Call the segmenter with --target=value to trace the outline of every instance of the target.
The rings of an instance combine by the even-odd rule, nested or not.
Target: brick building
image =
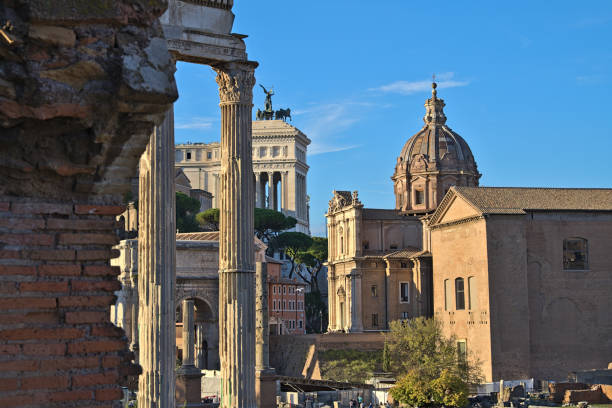
[[[270,257],[266,257],[268,276],[268,302],[270,334],[306,334],[306,329],[304,299],[306,284],[301,283],[294,279],[283,278],[281,274],[281,268],[283,263]]]

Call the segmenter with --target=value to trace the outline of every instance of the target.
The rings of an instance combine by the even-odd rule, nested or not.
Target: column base
[[[255,390],[257,406],[259,408],[276,408],[277,406],[276,398],[277,394],[277,376],[274,368],[266,368],[262,369],[256,369],[256,373]]]
[[[201,370],[194,366],[183,366],[178,370],[176,372],[176,390],[175,394],[176,400],[176,404],[178,407],[195,408],[199,408],[203,407],[201,395],[201,379],[202,375]]]

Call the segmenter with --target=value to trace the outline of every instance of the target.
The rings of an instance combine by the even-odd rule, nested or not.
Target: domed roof
[[[425,126],[406,142],[398,158],[398,166],[408,170],[415,165],[417,161],[421,162],[419,167],[426,167],[422,170],[440,170],[444,169],[462,171],[467,171],[471,173],[477,173],[477,167],[471,150],[464,139],[446,125],[446,117],[443,111],[445,104],[443,100],[437,97],[436,84],[432,83],[432,97],[425,102],[426,114],[424,118]]]

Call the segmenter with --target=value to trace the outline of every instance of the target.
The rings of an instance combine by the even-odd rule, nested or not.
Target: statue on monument
[[[280,109],[276,111],[273,110],[271,97],[274,95],[273,89],[267,90],[264,86],[260,84],[260,86],[263,90],[266,96],[265,101],[265,107],[263,111],[258,108],[256,114],[256,120],[270,120],[275,119],[284,121],[288,118],[292,121],[291,115],[291,111],[289,108],[285,109]]]

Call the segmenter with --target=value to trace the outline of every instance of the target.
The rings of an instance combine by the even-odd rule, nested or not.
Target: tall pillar
[[[131,339],[130,348],[135,356],[135,363],[138,364],[139,357],[138,346],[138,300],[137,287],[130,290],[137,293],[131,293],[130,299],[131,311],[130,309],[131,315],[130,335]]]
[[[138,323],[139,362],[143,371],[139,378],[138,408],[170,408],[175,406],[175,206],[174,159],[174,124],[173,109],[170,108],[163,123],[155,128],[145,152],[140,160],[139,186],[138,289],[139,294]]]
[[[194,300],[183,300],[183,326],[182,330],[183,354],[183,366],[194,366],[195,359],[194,358],[195,343],[194,322]]]
[[[269,331],[268,292],[267,263],[256,262],[256,267],[256,399],[258,408],[272,408],[276,407],[276,379],[275,370],[269,366]]]
[[[255,324],[254,217],[254,203],[252,155],[252,89],[255,83],[254,70],[257,64],[252,62],[223,64],[214,68],[217,73],[216,81],[219,87],[221,114],[221,164],[220,185],[219,292],[220,356],[222,383],[221,408],[255,408]]]
[[[276,199],[275,195],[274,174],[273,172],[268,172],[268,183],[269,189],[268,187],[269,195],[268,208],[274,210],[275,208],[275,203]]]
[[[261,173],[256,171],[255,176],[255,183],[256,201],[255,205],[258,209],[259,208],[263,207],[261,203],[261,195],[262,197],[261,190]]]
[[[183,360],[182,365],[177,372],[176,391],[176,401],[178,406],[189,408],[190,407],[201,407],[201,379],[202,375],[201,370],[194,366],[195,337],[194,328],[194,300],[183,300],[183,326],[182,330],[183,354]]]
[[[279,209],[282,212],[287,209],[287,178],[288,172],[284,171],[282,172],[281,173],[281,195]]]

